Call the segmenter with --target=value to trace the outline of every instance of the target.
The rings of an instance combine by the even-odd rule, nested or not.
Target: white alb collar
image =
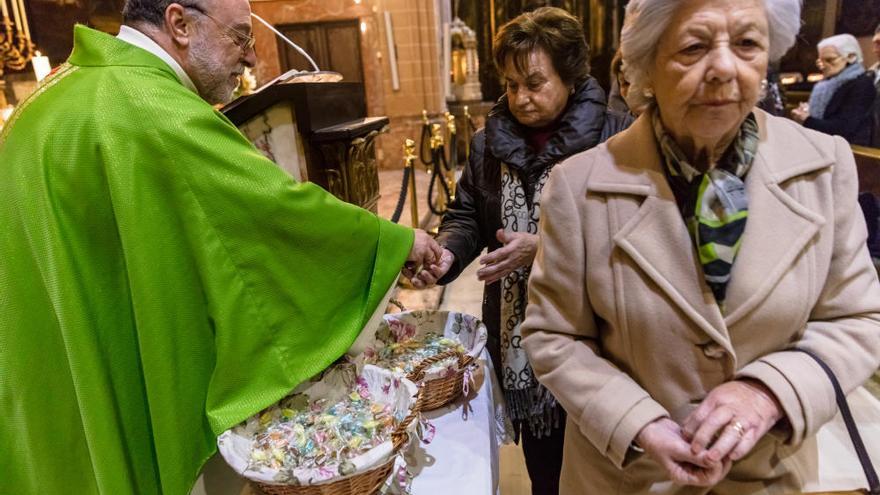
[[[174,72],[183,85],[192,91],[198,93],[197,89],[191,79],[173,57],[159,45],[142,32],[130,26],[122,25],[117,38],[149,52],[164,61]]]

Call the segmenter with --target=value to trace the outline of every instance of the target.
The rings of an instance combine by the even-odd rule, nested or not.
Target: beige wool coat
[[[853,156],[845,140],[808,130],[792,122],[755,110],[760,132],[757,156],[746,178],[750,214],[727,292],[727,312],[722,314],[703,278],[695,249],[662,170],[649,115],[642,116],[629,129],[602,145],[569,159],[555,168],[542,194],[541,240],[530,278],[529,300],[524,327],[524,346],[539,380],[549,388],[568,412],[561,486],[562,494],[700,494],[709,489],[671,486],[658,464],[627,449],[636,435],[649,422],[667,415],[680,422],[715,386],[738,377],[752,377],[765,383],[780,400],[791,428],[789,434],[771,432],[710,492],[719,494],[792,493],[816,470],[815,432],[837,412],[832,386],[819,366],[806,355],[785,350],[795,346],[814,350],[832,367],[847,392],[866,380],[880,366],[880,287],[866,248],[866,228],[857,201],[857,178]]]

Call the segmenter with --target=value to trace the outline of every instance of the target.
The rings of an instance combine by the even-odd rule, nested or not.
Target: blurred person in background
[[[851,34],[839,34],[821,40],[817,45],[818,51],[817,67],[821,70],[824,78],[813,87],[808,104],[803,104],[792,111],[792,118],[806,127],[828,134],[842,136],[852,145],[870,146],[873,122],[872,110],[876,95],[873,79],[866,71],[863,65],[863,57],[858,41]]]
[[[880,25],[879,23],[874,32],[872,39],[872,51],[875,58],[876,62],[869,67],[869,71],[872,77],[875,89],[875,99],[873,107],[873,122],[871,146],[876,147],[880,147]]]
[[[609,138],[625,129],[634,122],[637,114],[631,110],[626,98],[629,94],[630,83],[626,78],[624,71],[622,58],[619,49],[613,57],[610,67],[610,73],[612,81],[612,85],[609,95],[609,101],[601,138],[601,142],[605,142]]]
[[[762,83],[762,97],[758,104],[759,108],[775,116],[784,116],[785,112],[785,95],[780,80],[778,63],[769,65],[767,76]]]

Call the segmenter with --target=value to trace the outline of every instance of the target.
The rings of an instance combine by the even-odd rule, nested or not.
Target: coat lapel
[[[797,177],[829,167],[833,162],[833,157],[817,155],[818,148],[812,145],[803,134],[794,131],[788,123],[782,123],[763,114],[758,119],[761,132],[761,140],[754,164],[746,182],[749,199],[749,214],[741,248],[733,267],[727,291],[727,314],[725,320],[728,327],[733,326],[765,300],[825,223],[825,218],[787,192],[785,183]],[[785,142],[784,148],[772,143]]]
[[[722,315],[708,287],[704,282],[693,245],[672,193],[662,172],[649,120],[643,116],[628,130],[608,142],[609,159],[596,161],[597,168],[590,174],[587,187],[588,193],[599,193],[607,196],[609,215],[617,215],[626,197],[641,196],[645,198],[635,214],[627,218],[621,218],[623,224],[614,235],[614,243],[634,261],[647,277],[657,284],[674,304],[710,337],[732,352],[730,341]]]
[[[738,322],[766,298],[818,232],[826,219],[785,191],[785,183],[799,176],[811,173],[831,165],[833,157],[816,158],[816,149],[803,134],[791,128],[793,124],[768,117],[764,112],[756,111],[761,137],[755,162],[747,178],[750,211],[742,246],[734,265],[727,293],[727,316],[723,316],[704,280],[693,244],[662,170],[649,118],[642,116],[628,130],[609,140],[607,146],[608,160],[596,160],[587,185],[588,194],[606,194],[609,214],[614,216],[623,207],[623,198],[644,197],[642,204],[630,217],[621,219],[623,223],[614,235],[614,243],[634,261],[647,277],[656,283],[673,303],[709,336],[733,354],[728,328]]]

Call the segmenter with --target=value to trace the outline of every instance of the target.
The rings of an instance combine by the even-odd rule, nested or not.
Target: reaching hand
[[[423,268],[432,264],[439,260],[442,254],[442,249],[436,241],[431,236],[421,229],[415,229],[415,235],[412,247],[409,255],[402,271],[403,275],[410,279],[417,288],[425,286],[416,276]]]
[[[482,257],[479,262],[484,266],[477,271],[478,279],[490,284],[499,280],[520,267],[531,265],[534,260],[538,243],[538,236],[533,234],[515,232],[507,233],[500,228],[496,233],[496,237],[504,246]]]
[[[413,284],[417,288],[424,288],[433,286],[441,278],[447,273],[454,263],[455,257],[453,253],[447,249],[442,248],[442,254],[437,262],[430,265],[425,269],[420,270],[411,280]]]
[[[711,461],[726,459],[736,461],[747,455],[755,445],[784,415],[777,397],[762,383],[754,380],[734,380],[720,385],[713,389],[698,407],[685,420],[682,427],[684,435],[690,442],[691,452],[696,455],[704,455]]]
[[[732,463],[729,459],[713,462],[703,456],[696,455],[692,452],[689,444],[682,436],[680,426],[669,418],[661,418],[645,426],[639,433],[637,437],[637,443],[644,449],[645,453],[665,469],[671,481],[677,484],[710,487],[723,480],[729,471]]]

